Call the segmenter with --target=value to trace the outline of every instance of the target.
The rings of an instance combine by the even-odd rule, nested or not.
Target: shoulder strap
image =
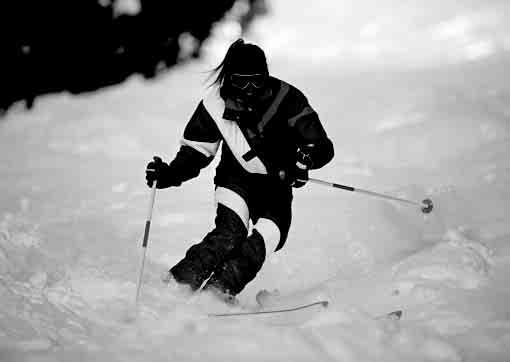
[[[274,116],[283,100],[289,91],[290,87],[286,82],[280,81],[280,88],[274,100],[263,115],[262,120],[258,123],[257,128],[259,132],[262,132],[265,126]]]

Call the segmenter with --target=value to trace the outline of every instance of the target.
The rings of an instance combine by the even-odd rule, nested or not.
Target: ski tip
[[[393,319],[400,320],[403,314],[403,311],[401,310],[398,310],[388,313],[388,317]]]
[[[329,301],[323,300],[325,301],[321,301],[320,304],[325,308],[327,308],[329,305]]]

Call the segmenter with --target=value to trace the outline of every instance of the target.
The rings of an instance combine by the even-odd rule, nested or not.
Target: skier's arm
[[[179,186],[184,182],[193,178],[199,175],[201,169],[207,166],[211,162],[214,157],[206,157],[201,153],[186,145],[182,145],[177,153],[175,158],[167,166],[163,168],[159,176],[157,187],[160,188],[167,188],[173,186]]]
[[[173,186],[179,186],[184,182],[198,176],[201,170],[210,164],[216,153],[221,140],[219,131],[214,121],[208,113],[201,101],[185,128],[180,148],[175,157],[169,164],[163,163],[158,163],[157,175],[150,175],[147,179],[148,183],[150,177],[157,181],[157,188],[165,188]]]
[[[334,150],[332,142],[328,137],[321,123],[317,114],[309,104],[303,94],[295,104],[295,111],[296,115],[289,120],[289,125],[293,130],[299,150],[297,155],[298,161],[305,164],[308,169],[317,169],[322,167],[326,164],[331,161],[334,155]]]

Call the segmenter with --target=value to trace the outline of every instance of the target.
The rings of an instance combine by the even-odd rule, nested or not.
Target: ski
[[[403,312],[402,310],[397,310],[386,314],[386,316],[384,317],[394,320],[400,320],[402,316]],[[381,318],[380,316],[379,319]]]
[[[311,308],[315,306],[322,306],[323,308],[327,308],[330,302],[323,300],[295,307],[269,310],[264,310],[245,312],[219,313],[214,313],[208,314],[208,317],[233,317],[252,316],[272,314],[286,313]],[[401,319],[403,314],[403,310],[398,310],[373,318],[377,320],[384,319],[388,319],[397,321]]]
[[[256,315],[273,314],[284,313],[296,311],[310,308],[316,306],[321,306],[325,308],[329,305],[329,301],[323,300],[299,306],[290,308],[277,309],[271,310],[263,310],[247,312],[236,312],[228,313],[208,314],[209,317],[225,317],[246,316]]]
[[[257,292],[256,299],[260,309],[256,310],[236,312],[218,313],[208,313],[207,317],[217,318],[251,316],[258,316],[272,314],[280,314],[293,312],[310,309],[314,307],[319,307],[326,308],[330,305],[328,300],[321,300],[292,307],[283,307],[279,308],[275,307],[265,309],[264,305],[265,303],[265,299],[272,297],[280,297],[279,291],[269,292],[265,290]],[[403,310],[395,310],[378,316],[374,316],[373,319],[378,320],[388,319],[397,321],[401,319],[403,314]],[[228,305],[233,306],[237,305],[237,301],[235,298],[230,299],[219,298]],[[165,277],[169,273],[165,273],[162,279],[165,283],[169,283]]]

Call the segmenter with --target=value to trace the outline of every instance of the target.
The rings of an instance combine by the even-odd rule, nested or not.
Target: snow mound
[[[480,242],[470,240],[463,236],[460,231],[450,230],[445,234],[444,241],[410,256],[393,267],[393,274],[396,279],[420,279],[429,280],[446,283],[449,287],[456,287],[466,289],[475,289],[482,285],[487,279],[492,261],[492,251],[486,246]]]
[[[31,224],[20,214],[5,213],[0,221],[0,276],[5,276],[23,273],[31,273],[32,268],[29,259],[37,253],[42,241],[36,226]]]

